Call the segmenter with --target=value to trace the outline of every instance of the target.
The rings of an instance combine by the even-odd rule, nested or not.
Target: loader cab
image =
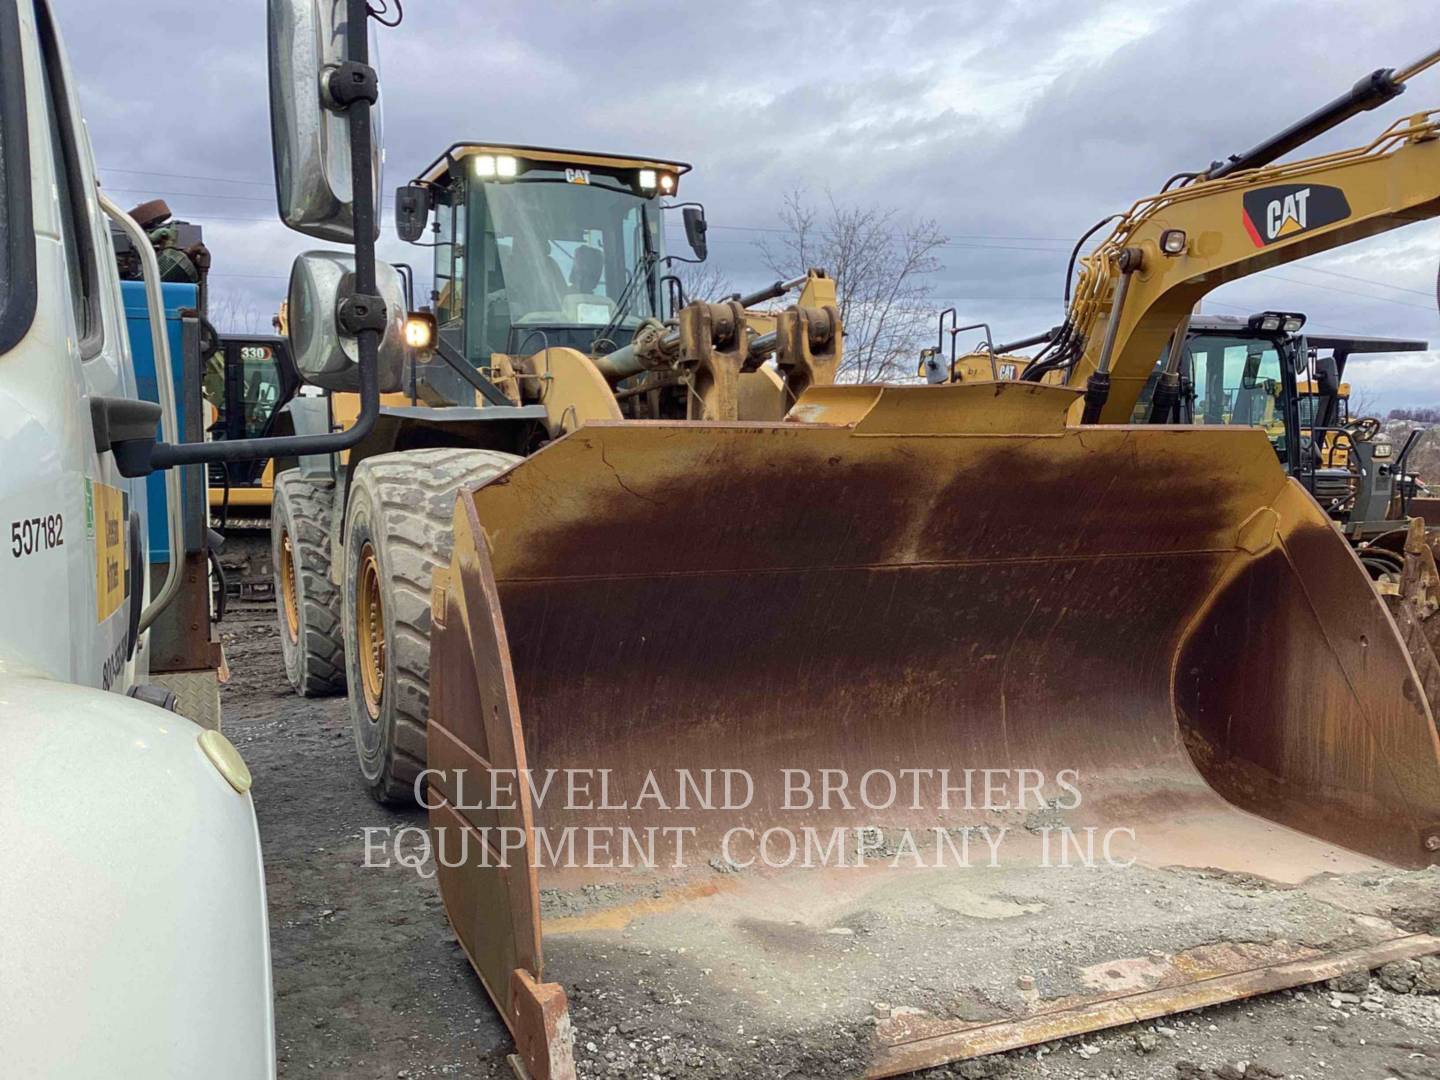
[[[522,354],[562,345],[593,356],[627,345],[643,322],[662,318],[664,249],[662,199],[677,194],[680,176],[690,168],[684,163],[517,146],[466,144],[452,147],[421,179],[429,190],[433,218],[435,311],[441,337],[479,369],[489,368],[493,354]]]

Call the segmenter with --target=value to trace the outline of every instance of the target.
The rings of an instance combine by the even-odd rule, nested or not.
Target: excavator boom
[[[1083,350],[1069,374],[1068,384],[1082,387],[1096,371],[1109,371],[1110,391],[1097,420],[1109,423],[1125,423],[1169,336],[1202,297],[1224,283],[1440,215],[1440,112],[1431,111],[1396,122],[1369,145],[1311,159],[1201,180],[1136,202],[1094,252],[1084,258],[1067,323]],[[1116,295],[1124,295],[1120,312],[1112,316]]]

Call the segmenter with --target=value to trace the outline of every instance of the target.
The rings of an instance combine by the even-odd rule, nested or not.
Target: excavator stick
[[[1260,430],[1065,425],[1075,390],[1014,382],[933,387],[823,388],[796,411],[821,423],[589,423],[457,501],[453,563],[435,586],[428,800],[442,895],[457,934],[513,1032],[530,1076],[570,1076],[569,1023],[702,1047],[686,1075],[886,1076],[1320,979],[1440,950],[1440,743],[1403,643],[1356,558],[1310,497],[1286,477]]]

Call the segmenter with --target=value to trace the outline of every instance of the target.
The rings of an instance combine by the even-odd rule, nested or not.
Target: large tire
[[[275,583],[275,598],[285,670],[291,685],[301,697],[332,696],[345,690],[344,648],[341,621],[341,593],[330,577],[334,484],[303,479],[297,469],[280,474],[275,480],[271,524],[271,552]]]
[[[434,569],[448,564],[453,544],[452,524],[456,495],[463,487],[481,483],[521,460],[514,455],[486,450],[439,448],[378,455],[362,462],[353,473],[346,515],[343,619],[349,706],[362,776],[373,798],[385,805],[403,805],[414,801],[414,782],[425,766],[430,656],[431,590]]]

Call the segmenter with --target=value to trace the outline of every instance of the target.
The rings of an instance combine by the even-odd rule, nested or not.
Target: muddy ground
[[[279,1075],[291,1077],[509,1077],[510,1038],[449,930],[433,881],[399,865],[366,867],[364,827],[424,826],[422,812],[395,813],[376,806],[358,784],[343,699],[303,700],[294,696],[283,678],[273,609],[248,605],[232,611],[223,628],[232,677],[223,694],[226,732],[252,768],[269,887]],[[928,1077],[1113,1078],[1128,1080],[1321,1080],[1440,1080],[1440,993],[1440,962],[1410,962],[1342,985],[1285,992],[930,1071]],[[661,993],[635,1020],[615,1011],[612,994],[600,987],[572,995],[579,1069],[586,1077],[825,1077],[843,1075],[861,1062],[861,1045],[836,1040],[822,1057],[773,1035],[755,1036],[740,1053],[720,1057],[697,1036],[705,1026]],[[674,1010],[673,1033],[654,1037],[654,1016]],[[666,958],[657,959],[661,991]]]

